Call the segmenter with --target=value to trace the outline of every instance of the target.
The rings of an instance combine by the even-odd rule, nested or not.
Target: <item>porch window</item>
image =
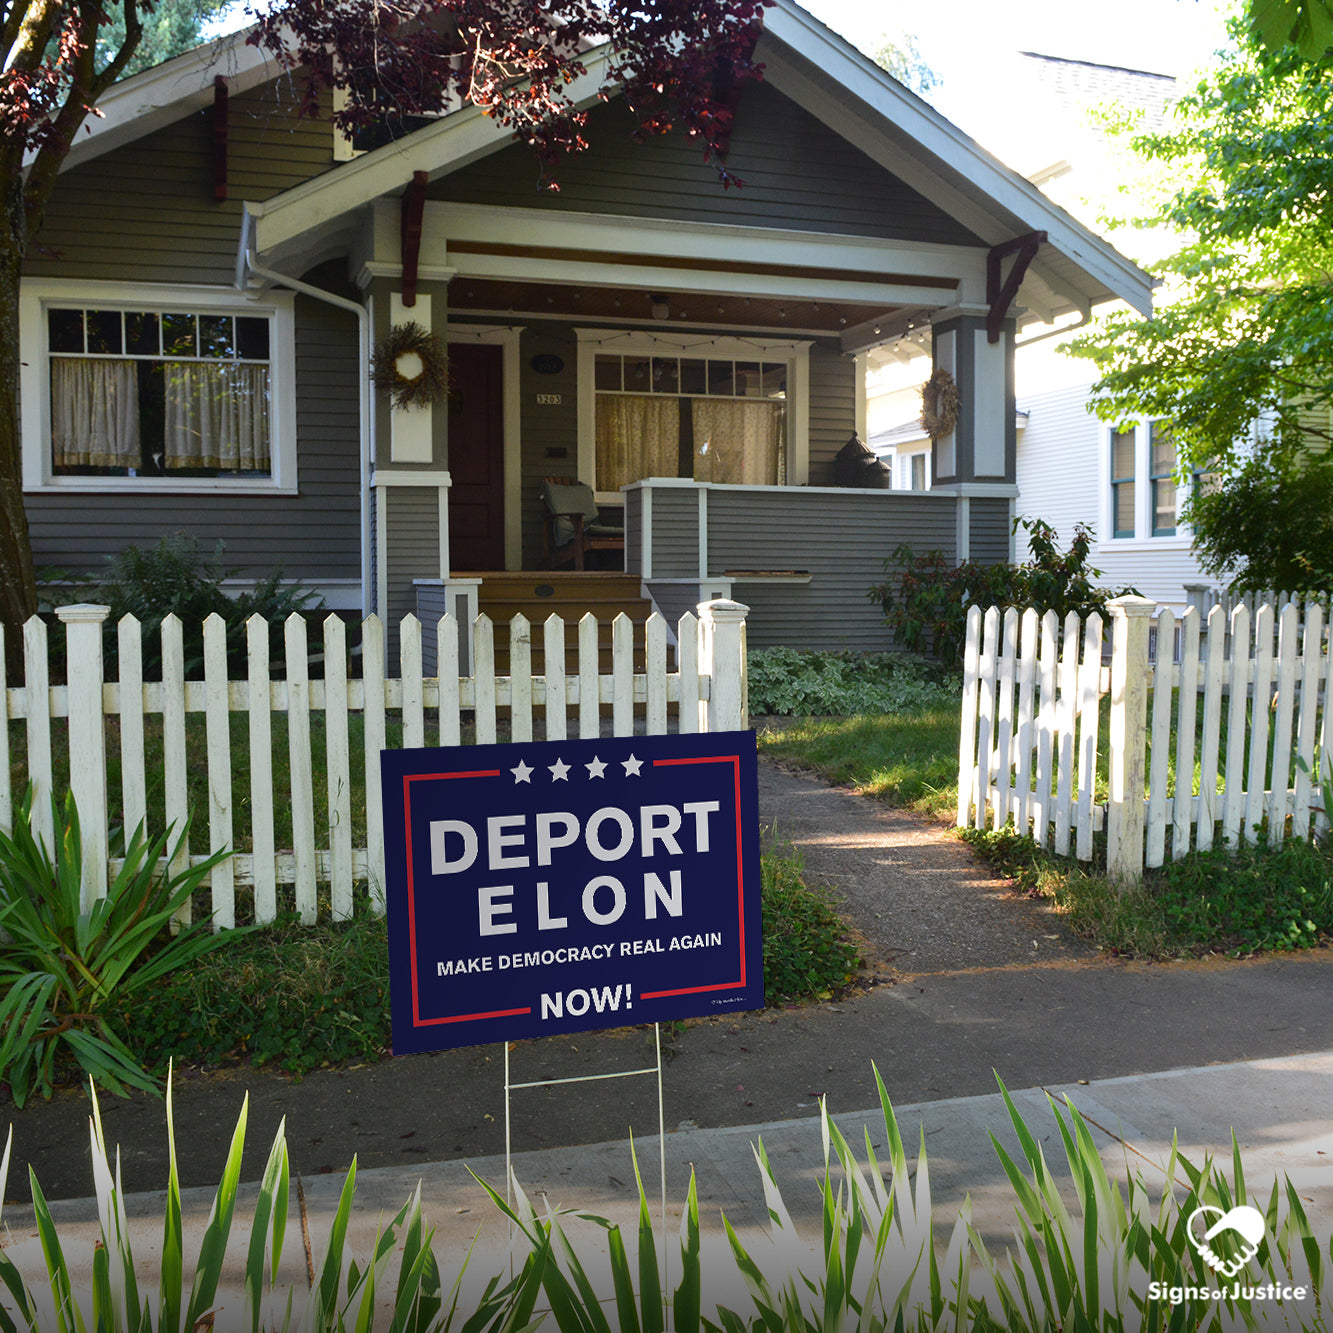
[[[161,308],[109,309],[62,305],[47,307],[51,439],[50,469],[53,477],[201,478],[238,477],[262,479],[272,476],[270,353],[272,317],[267,314],[207,313]]]
[[[597,489],[606,492],[648,477],[683,477],[705,482],[769,485],[785,483],[787,467],[786,421],[787,367],[782,363],[695,357],[598,353],[594,361]]]
[[[1111,437],[1111,498],[1113,535],[1118,538],[1135,537],[1135,473],[1136,431],[1132,428],[1114,431]]]

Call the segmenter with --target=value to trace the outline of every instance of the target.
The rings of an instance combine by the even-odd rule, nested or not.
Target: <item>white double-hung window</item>
[[[24,367],[22,389],[25,488],[112,490],[292,490],[295,486],[292,306],[287,296],[252,305],[230,291],[93,283],[24,283],[21,317]]]
[[[1186,493],[1176,483],[1180,467],[1177,447],[1165,421],[1152,421],[1109,431],[1106,457],[1103,522],[1100,529],[1111,534],[1112,541],[1150,540],[1178,538],[1186,544],[1190,534],[1179,512]]]

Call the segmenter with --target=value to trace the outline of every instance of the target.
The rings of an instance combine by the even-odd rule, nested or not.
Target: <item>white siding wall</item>
[[[1185,583],[1208,582],[1193,554],[1187,534],[1170,537],[1104,540],[1101,535],[1110,530],[1108,483],[1108,428],[1087,410],[1089,386],[1077,385],[1020,397],[1019,408],[1029,412],[1027,427],[1019,432],[1017,454],[1018,514],[1027,517],[1041,517],[1055,528],[1063,545],[1069,543],[1076,522],[1087,523],[1099,537],[1092,550],[1091,563],[1102,571],[1101,584],[1110,587],[1131,587],[1160,603],[1182,608],[1186,603]],[[1027,554],[1019,533],[1017,557]],[[1139,477],[1139,486],[1147,486],[1147,477]]]

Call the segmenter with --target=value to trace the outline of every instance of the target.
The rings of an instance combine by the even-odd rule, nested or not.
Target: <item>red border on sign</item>
[[[415,923],[414,880],[411,805],[411,786],[412,782],[464,778],[498,777],[502,771],[497,769],[406,775],[403,779],[407,896],[413,1027],[431,1026],[459,1022],[532,1013],[531,1007],[427,1018],[420,1018]]]
[[[744,988],[746,980],[744,906],[744,872],[741,819],[740,755],[723,755],[693,758],[659,759],[653,761],[654,766],[676,766],[707,763],[731,763],[734,770],[736,844],[737,856],[737,898],[740,977],[738,981],[651,992],[642,992],[640,998],[645,1000],[728,989]]]

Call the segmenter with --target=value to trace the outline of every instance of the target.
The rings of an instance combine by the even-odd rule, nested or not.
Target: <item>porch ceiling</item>
[[[815,302],[780,298],[672,291],[669,287],[650,294],[642,289],[507,281],[457,276],[449,286],[450,310],[516,316],[640,323],[650,321],[663,327],[706,325],[736,329],[757,328],[838,336],[850,328],[877,321],[902,320],[904,307],[830,301]],[[671,313],[666,320],[655,320],[652,311],[656,297],[664,297]]]

